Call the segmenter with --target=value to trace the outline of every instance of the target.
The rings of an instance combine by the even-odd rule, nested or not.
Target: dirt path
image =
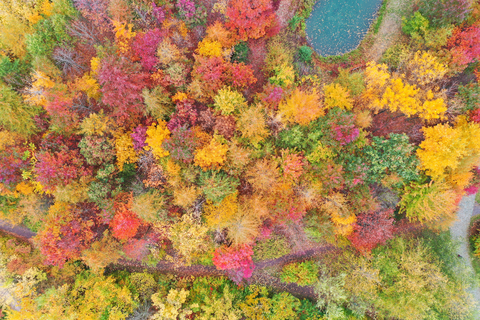
[[[458,240],[460,243],[460,245],[457,252],[459,256],[463,257],[464,262],[470,271],[474,273],[475,272],[473,269],[468,248],[468,231],[471,218],[474,212],[475,196],[476,195],[464,196],[459,205],[459,209],[457,213],[457,219],[455,223],[450,227],[450,231],[452,238]],[[473,295],[474,299],[477,303],[477,319],[480,319],[480,289],[477,285],[477,287],[471,287],[469,291]]]
[[[320,257],[323,254],[335,248],[333,245],[323,245],[300,252],[289,254],[276,259],[260,261],[255,263],[255,269],[252,276],[248,282],[253,282],[265,286],[270,287],[278,291],[286,291],[299,298],[315,299],[315,295],[312,287],[304,287],[293,284],[282,283],[279,279],[268,274],[265,269],[271,267],[281,267],[288,263],[297,262],[316,257]],[[179,266],[172,263],[162,261],[153,267],[141,263],[124,260],[120,261],[107,267],[107,271],[122,270],[127,270],[131,272],[141,272],[145,270],[154,273],[168,273],[180,276],[227,276],[226,271],[218,270],[213,266],[196,265],[188,266]],[[0,220],[0,231],[25,241],[31,242],[31,238],[36,234],[28,229],[20,226],[11,226],[8,222]]]
[[[382,23],[377,34],[374,37],[374,45],[369,49],[368,58],[370,60],[378,61],[388,47],[390,47],[401,34],[401,18],[411,1],[409,0],[388,0],[386,11],[383,18]]]

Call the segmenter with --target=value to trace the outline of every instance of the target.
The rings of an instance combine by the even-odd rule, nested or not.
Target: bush
[[[231,62],[246,63],[248,62],[248,55],[250,51],[247,42],[243,41],[238,44],[234,46],[234,51],[231,58]]]
[[[303,45],[305,46],[301,46],[298,50],[298,53],[300,60],[307,63],[311,62],[312,58],[312,50],[309,46]]]
[[[282,282],[290,283],[294,282],[301,286],[305,286],[313,284],[318,279],[319,268],[317,264],[313,261],[305,261],[300,263],[295,263],[289,264],[284,267],[280,276]]]
[[[254,256],[255,260],[266,260],[275,259],[285,255],[289,254],[291,250],[290,245],[286,239],[282,237],[278,236],[274,236],[269,239],[265,241],[259,242],[254,248]]]

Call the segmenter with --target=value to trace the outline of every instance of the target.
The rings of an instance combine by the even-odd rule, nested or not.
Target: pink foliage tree
[[[250,278],[255,268],[252,258],[253,250],[251,245],[243,245],[235,247],[230,247],[224,246],[216,249],[214,253],[213,262],[216,267],[221,270],[228,270],[229,274],[232,278],[237,284],[244,278]]]
[[[154,70],[155,65],[157,64],[158,60],[156,56],[156,49],[162,37],[161,31],[157,28],[146,31],[148,32],[142,32],[137,34],[133,42],[132,47],[135,54],[137,56],[140,58],[140,62],[145,70],[149,72]]]

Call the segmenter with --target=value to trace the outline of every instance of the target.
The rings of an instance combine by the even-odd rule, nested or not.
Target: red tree
[[[461,66],[465,66],[475,60],[480,58],[480,43],[478,40],[480,37],[480,25],[473,25],[463,30],[460,28],[455,29],[452,36],[448,42],[448,46],[452,55],[452,63]]]
[[[65,262],[70,259],[78,259],[82,251],[86,249],[93,239],[95,234],[90,227],[93,225],[92,220],[82,220],[68,205],[60,204],[54,204],[56,213],[48,216],[44,224],[43,230],[39,232],[37,237],[40,244],[40,249],[42,253],[46,258],[46,262],[51,265],[55,265],[62,267]]]
[[[229,270],[231,275],[233,279],[232,280],[238,283],[244,278],[250,278],[255,268],[252,258],[253,252],[251,245],[242,245],[235,247],[228,247],[224,246],[216,249],[214,253],[213,262],[216,267],[221,270]]]
[[[354,232],[348,238],[356,249],[364,253],[370,251],[380,244],[384,244],[388,239],[392,238],[395,228],[393,224],[394,220],[392,217],[393,209],[375,212],[363,213],[357,216],[357,220],[354,226]]]
[[[157,64],[158,60],[156,56],[156,49],[162,37],[161,31],[157,28],[143,32],[137,34],[132,45],[133,50],[135,55],[139,57],[143,68],[147,71],[153,71],[156,64]]]
[[[233,63],[228,65],[228,79],[230,83],[234,86],[243,88],[253,84],[257,81],[254,75],[252,67],[243,63]]]
[[[102,61],[101,68],[99,74],[99,82],[102,86],[101,91],[103,93],[102,102],[112,108],[111,116],[116,118],[119,124],[133,123],[139,117],[143,114],[143,104],[142,89],[148,84],[149,74],[140,71],[140,66],[131,62],[129,59],[111,57]]]
[[[263,37],[267,33],[268,29],[273,27],[276,23],[276,17],[271,0],[231,0],[227,9],[226,15],[230,20],[225,24],[231,30],[238,33],[239,38],[245,41],[249,38],[256,39]]]
[[[54,191],[57,186],[65,186],[78,179],[83,176],[87,176],[91,174],[91,170],[85,166],[83,159],[78,150],[63,150],[53,153],[46,151],[41,151],[37,156],[37,162],[35,166],[34,171],[37,176],[37,181],[41,183],[45,190]]]
[[[114,206],[116,212],[114,218],[110,221],[110,226],[112,230],[112,235],[116,238],[120,240],[127,240],[133,238],[136,234],[142,222],[135,213],[131,211],[131,208],[133,199],[131,194],[124,193],[119,195],[118,195],[115,201]]]

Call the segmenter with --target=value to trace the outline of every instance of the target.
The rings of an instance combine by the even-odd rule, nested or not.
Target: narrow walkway
[[[452,238],[460,242],[460,246],[458,249],[458,254],[464,258],[465,263],[470,270],[474,272],[470,258],[468,246],[468,231],[470,222],[474,212],[475,199],[475,195],[464,196],[459,205],[459,209],[457,215],[457,221],[450,227],[450,231]],[[480,320],[480,289],[477,285],[477,287],[473,287],[469,290],[472,294],[477,302],[477,315]]]
[[[374,37],[374,44],[369,50],[368,56],[369,60],[378,61],[386,50],[390,47],[401,34],[401,18],[408,6],[412,2],[409,0],[383,0],[388,1],[385,13],[379,31]]]

